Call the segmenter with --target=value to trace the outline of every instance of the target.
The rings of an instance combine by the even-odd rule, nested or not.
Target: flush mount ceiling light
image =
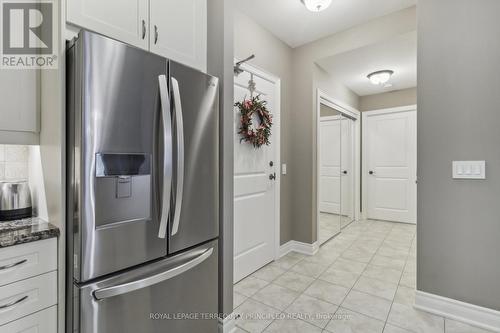
[[[394,74],[394,71],[390,70],[381,70],[369,74],[367,77],[371,82],[372,84],[377,85],[385,86],[389,85],[388,82],[393,74]]]
[[[328,8],[331,4],[332,0],[301,0],[301,1],[309,11],[314,12],[319,12],[324,10]]]

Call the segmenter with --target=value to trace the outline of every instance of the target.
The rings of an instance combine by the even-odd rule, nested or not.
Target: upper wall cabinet
[[[207,44],[207,0],[71,0],[67,0],[67,22],[85,28],[150,51],[176,61],[206,72]]]
[[[0,143],[11,143],[26,144],[37,143],[40,121],[39,123],[40,113],[39,106],[40,102],[39,79],[40,74],[38,70],[14,70],[2,69],[0,75]]]
[[[206,72],[207,28],[207,0],[150,0],[150,10],[151,28],[150,43],[151,51],[158,54],[173,60],[201,70]]]
[[[149,30],[149,21],[148,4],[149,0],[67,0],[67,21],[71,23],[122,41],[135,46],[147,49],[149,38],[148,34]]]

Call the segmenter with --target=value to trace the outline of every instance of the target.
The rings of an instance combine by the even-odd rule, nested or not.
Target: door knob
[[[374,174],[374,171],[369,171],[369,174],[372,175]]]
[[[272,161],[270,161],[269,164],[270,167],[273,167],[274,166],[274,162]]]
[[[157,25],[154,25],[154,44],[157,44],[158,39],[159,35],[159,33]]]
[[[276,180],[276,173],[273,173],[269,175],[269,179],[272,180]]]
[[[348,174],[348,171],[347,170],[343,170],[342,173],[344,174]]]

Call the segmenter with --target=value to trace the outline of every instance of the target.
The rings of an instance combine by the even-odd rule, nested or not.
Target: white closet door
[[[341,216],[342,214],[341,220],[342,228],[354,220],[354,166],[353,162],[354,156],[354,121],[349,118],[343,117],[341,121],[341,129],[342,133],[341,142]]]
[[[340,215],[341,211],[341,127],[342,121],[340,116],[336,116],[331,119],[321,121],[320,126],[320,212]]]
[[[416,110],[407,111],[386,113],[376,112],[365,114],[365,140],[364,144],[366,161],[366,174],[364,178],[366,182],[367,218],[410,223],[416,223]]]

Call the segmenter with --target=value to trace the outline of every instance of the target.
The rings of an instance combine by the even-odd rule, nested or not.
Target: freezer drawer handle
[[[5,270],[16,267],[17,266],[21,265],[27,262],[27,259],[25,259],[14,263],[2,266],[0,266],[0,271]]]
[[[143,279],[111,287],[96,290],[93,294],[96,300],[101,300],[125,294],[136,290],[143,289],[173,278],[195,267],[203,262],[211,256],[213,252],[213,248],[210,248],[194,259],[188,262],[169,270]]]
[[[180,220],[180,215],[182,206],[182,202],[184,181],[184,136],[183,119],[179,85],[177,80],[173,77],[171,78],[174,97],[174,107],[176,123],[177,137],[177,178],[176,187],[175,206],[173,222],[171,234],[173,237],[178,232]]]
[[[6,304],[2,305],[0,305],[0,310],[2,310],[14,307],[16,305],[28,299],[28,296],[25,296],[21,298]]]
[[[172,182],[172,135],[171,137],[172,129],[172,125],[170,113],[170,101],[168,93],[167,79],[165,75],[159,75],[159,81],[160,95],[162,114],[164,134],[163,135],[164,156],[163,165],[163,176],[162,197],[161,201],[162,205],[161,211],[160,224],[158,235],[159,238],[166,238],[168,219],[170,211],[170,198]]]

